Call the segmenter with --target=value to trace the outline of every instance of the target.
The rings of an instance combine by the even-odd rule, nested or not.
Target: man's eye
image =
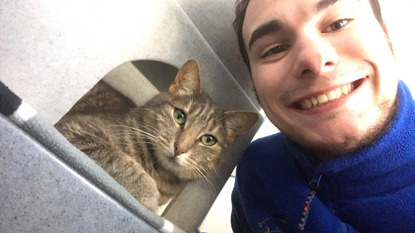
[[[333,32],[341,29],[347,25],[351,20],[352,19],[342,19],[338,20],[333,23],[327,28],[325,32]]]
[[[261,58],[265,58],[269,56],[274,55],[285,51],[290,47],[287,45],[279,45],[274,47],[273,47],[265,52],[261,57]]]

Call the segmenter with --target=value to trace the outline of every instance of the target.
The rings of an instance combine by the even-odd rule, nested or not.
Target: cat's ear
[[[177,95],[188,95],[199,94],[202,92],[200,80],[200,69],[197,61],[193,60],[188,60],[179,70],[173,82],[170,86],[168,91],[172,94]]]
[[[225,122],[228,138],[227,138],[229,142],[233,142],[238,136],[245,132],[249,129],[255,124],[258,119],[258,114],[254,112],[248,111],[227,111],[229,112],[225,112],[224,122]]]

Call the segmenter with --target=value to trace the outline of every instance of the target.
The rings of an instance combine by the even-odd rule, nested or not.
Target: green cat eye
[[[201,141],[204,145],[209,146],[210,146],[214,145],[217,141],[217,140],[214,136],[210,135],[205,135],[201,137]]]
[[[180,125],[184,123],[185,123],[186,119],[186,115],[183,110],[179,109],[175,109],[174,112],[173,116],[175,121],[176,121],[176,123],[180,124]]]

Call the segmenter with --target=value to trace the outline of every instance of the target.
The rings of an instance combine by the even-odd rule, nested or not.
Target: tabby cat
[[[141,107],[136,107],[124,97],[116,97],[120,99],[125,98],[119,105],[106,105],[101,103],[99,95],[103,91],[99,89],[86,98],[82,98],[55,126],[71,143],[90,157],[146,207],[153,211],[166,202],[180,191],[188,182],[199,179],[204,179],[213,172],[221,161],[228,146],[238,136],[246,131],[256,122],[258,117],[256,113],[248,111],[223,111],[212,99],[202,92],[200,82],[199,67],[196,61],[190,60],[181,67],[168,91],[160,93]]]

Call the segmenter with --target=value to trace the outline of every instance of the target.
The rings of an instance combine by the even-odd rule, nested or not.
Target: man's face
[[[368,1],[362,0],[251,0],[248,6],[243,27],[243,36],[250,61],[253,80],[262,106],[270,121],[289,137],[298,143],[311,148],[328,148],[339,153],[346,153],[361,145],[368,138],[384,127],[387,118],[393,108],[397,87],[397,75],[393,73],[395,61],[382,28],[374,16]]]

